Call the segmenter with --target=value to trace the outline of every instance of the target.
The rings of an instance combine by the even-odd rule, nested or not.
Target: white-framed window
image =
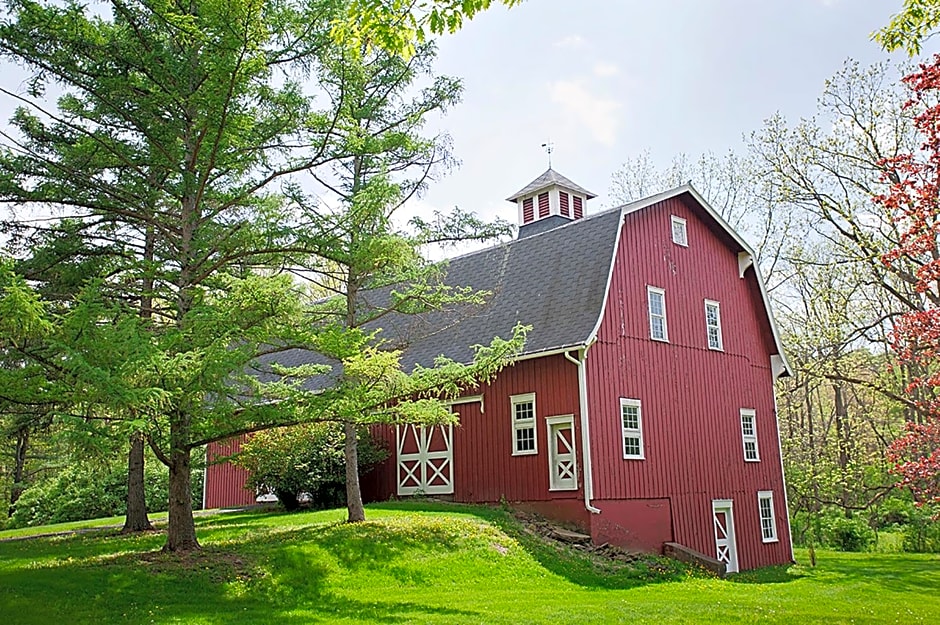
[[[668,341],[668,333],[666,316],[665,291],[659,287],[648,286],[648,303],[650,332],[650,336],[653,340]]]
[[[760,461],[756,428],[756,412],[752,409],[741,409],[740,413],[742,438],[744,454],[744,460],[751,462],[756,462]]]
[[[512,455],[528,455],[537,454],[536,423],[536,399],[535,392],[511,396],[512,434],[513,438]]]
[[[621,398],[620,402],[623,446],[623,459],[645,459],[642,428],[642,416],[641,401],[637,399]]]
[[[762,541],[765,543],[778,542],[776,523],[775,511],[772,491],[757,491],[760,522],[762,535]]]
[[[723,348],[720,315],[720,306],[719,302],[711,300],[705,300],[704,304],[705,308],[705,316],[708,348],[714,350],[722,350]]]
[[[671,217],[671,225],[672,239],[675,244],[686,247],[688,246],[687,227],[686,219],[673,215]]]

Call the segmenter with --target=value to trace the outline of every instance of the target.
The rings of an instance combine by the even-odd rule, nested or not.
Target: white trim
[[[670,231],[672,242],[677,245],[684,247],[689,247],[688,238],[687,220],[676,215],[670,215]],[[684,241],[680,241],[676,239],[676,225],[680,226]]]
[[[206,508],[207,486],[209,462],[208,457],[208,448],[211,443],[205,445],[204,456],[203,481],[202,494],[202,502],[201,509],[205,510]]]
[[[743,453],[745,462],[760,462],[760,453],[757,432],[756,411],[753,409],[743,408],[739,410]],[[753,443],[753,448],[755,457],[751,458],[748,457],[748,443]],[[750,418],[751,434],[746,433],[745,428],[745,419]]]
[[[669,342],[665,291],[663,288],[647,285],[647,303],[649,330],[649,335],[652,340],[664,342]],[[661,296],[662,308],[662,312],[661,316],[662,322],[662,337],[654,336],[653,327],[654,314],[652,308],[652,298],[653,294]],[[658,317],[661,315],[654,315]]]
[[[706,327],[706,340],[708,349],[718,351],[723,351],[723,341],[721,320],[720,301],[705,299],[704,303]],[[712,346],[711,341],[711,336],[709,332],[711,327],[709,324],[709,309],[710,305],[714,307],[716,311],[717,346]]]
[[[786,476],[783,462],[781,441],[779,419],[778,415],[776,394],[774,391],[773,395],[774,413],[774,420],[776,427],[778,456],[780,473],[782,482],[782,490],[785,508],[783,518],[786,525],[790,548],[790,555],[791,561],[795,562],[795,556],[792,537],[792,531],[789,520],[789,506],[786,481]],[[772,379],[772,389],[775,379]]]
[[[738,253],[737,257],[738,259],[739,277],[743,279],[745,274],[746,270],[753,265],[754,261],[753,256],[750,252],[743,251]]]
[[[779,542],[777,531],[776,514],[773,496],[773,491],[757,491],[759,524],[763,543],[774,543]],[[769,501],[770,522],[771,536],[766,536],[764,530],[764,511],[762,507],[763,501]]]
[[[547,446],[547,455],[549,468],[549,491],[566,491],[577,490],[578,486],[577,473],[577,460],[574,421],[574,415],[567,415],[553,416],[545,418],[548,448]],[[554,464],[556,458],[553,451],[558,448],[554,445],[552,426],[560,424],[568,425],[571,433],[571,451],[572,461],[571,472],[572,476],[570,485],[560,485]]]
[[[733,500],[729,499],[716,499],[712,501],[712,511],[713,533],[715,538],[716,552],[716,558],[720,555],[718,552],[718,538],[715,525],[717,525],[715,517],[719,510],[726,510],[727,527],[725,528],[726,538],[729,544],[729,558],[726,564],[726,572],[730,573],[739,571],[739,564],[737,554],[737,548],[735,531],[734,527]]]
[[[511,410],[510,409],[511,429],[511,442],[512,456],[538,455],[537,434],[537,415],[536,394],[533,392],[510,396]],[[517,431],[524,429],[529,429],[530,426],[532,430],[532,442],[533,448],[530,450],[519,450],[517,442]],[[530,401],[532,405],[532,418],[523,419],[521,424],[516,418],[516,404],[529,403]]]
[[[637,399],[620,397],[620,411],[621,447],[623,459],[628,460],[645,460],[645,449],[643,431],[642,409],[641,400]],[[625,407],[636,407],[637,424],[637,428],[625,428],[623,421],[623,411]],[[628,454],[626,448],[626,440],[629,434],[638,439],[639,454]]]
[[[586,360],[590,344],[577,352],[579,355],[577,359],[571,357],[570,352],[565,352],[565,358],[576,365],[578,369],[579,397],[583,472],[583,492],[585,509],[594,514],[598,514],[602,511],[591,503],[594,495],[593,486],[593,474],[592,457],[590,445],[590,425],[587,391],[586,368]]]
[[[618,220],[617,231],[613,248],[613,252],[611,260],[609,264],[608,273],[600,312],[598,318],[585,343],[587,345],[591,345],[595,341],[605,314],[607,305],[609,298],[610,288],[612,281],[613,273],[617,258],[624,224],[624,219],[626,214],[622,208],[620,217]]]
[[[443,403],[450,407],[457,405],[480,402],[480,410],[481,414],[485,413],[484,406],[484,397],[481,393],[480,395],[464,396],[449,400]]]

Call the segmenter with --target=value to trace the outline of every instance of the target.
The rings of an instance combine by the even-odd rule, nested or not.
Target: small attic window
[[[563,191],[559,192],[560,204],[560,212],[562,216],[568,217],[570,216],[569,205],[569,194]]]
[[[583,216],[583,199],[579,196],[573,195],[573,219],[581,219]]]
[[[675,244],[686,247],[688,246],[687,229],[686,220],[674,215],[671,218],[671,223],[672,239]]]

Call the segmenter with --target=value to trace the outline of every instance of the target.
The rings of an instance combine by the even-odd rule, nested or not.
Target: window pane
[[[663,295],[660,293],[650,292],[649,300],[650,310],[651,314],[659,316],[663,316]]]
[[[640,439],[637,437],[624,437],[624,451],[625,455],[630,456],[636,456],[640,455]]]

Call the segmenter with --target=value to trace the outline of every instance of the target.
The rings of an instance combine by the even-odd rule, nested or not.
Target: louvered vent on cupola
[[[545,231],[583,217],[585,202],[597,196],[550,168],[545,172],[507,200],[518,205],[519,238]]]

